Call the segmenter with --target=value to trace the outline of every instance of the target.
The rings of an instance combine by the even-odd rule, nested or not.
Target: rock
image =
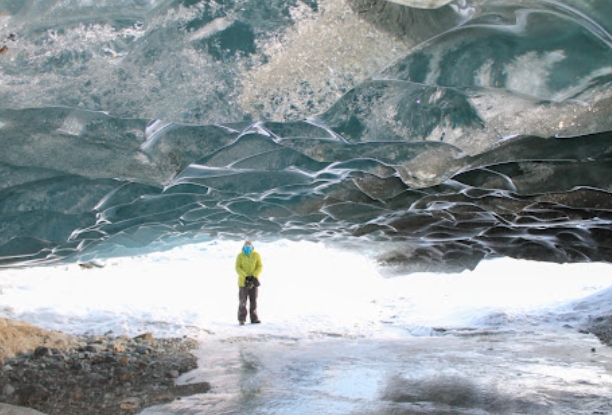
[[[172,390],[176,395],[181,396],[188,396],[196,394],[206,393],[210,391],[211,387],[210,382],[199,382],[197,383],[181,385],[177,385],[172,388]]]
[[[126,341],[122,339],[116,339],[115,341],[109,342],[108,347],[109,350],[120,353],[125,351],[126,349]]]
[[[15,388],[10,385],[11,384],[6,384],[2,389],[2,395],[6,396],[10,396],[11,395],[15,392]]]
[[[600,316],[591,319],[591,321],[587,323],[587,327],[581,329],[580,332],[584,332],[585,334],[590,333],[594,335],[605,345],[612,346],[612,316],[606,316]]]
[[[140,409],[141,407],[141,401],[139,398],[135,397],[131,397],[124,400],[119,403],[120,409],[125,410],[133,410]]]
[[[19,388],[15,392],[21,404],[31,404],[36,403],[47,400],[51,394],[48,389],[39,384],[30,384]]]
[[[84,368],[83,364],[79,362],[74,362],[70,367],[71,370],[78,371],[83,370]]]
[[[106,348],[106,346],[105,346],[102,344],[93,343],[95,344],[89,344],[85,347],[85,351],[95,353],[99,353],[107,349]]]
[[[135,337],[134,339],[139,342],[143,343],[144,342],[149,343],[153,343],[155,339],[151,333],[147,332],[147,333],[142,334]]]
[[[92,385],[104,385],[108,380],[106,376],[102,374],[98,373],[92,373],[89,377],[89,379]]]
[[[42,346],[40,346],[35,349],[34,354],[35,357],[42,357],[49,356],[51,355],[51,351],[48,347]]]
[[[152,350],[150,347],[146,346],[139,346],[136,348],[136,352],[140,354],[149,354]]]
[[[133,376],[133,373],[129,371],[124,371],[126,372],[122,372],[119,377],[121,381],[126,382],[131,380]]]
[[[97,268],[103,268],[105,265],[102,263],[92,261],[84,263],[79,263],[79,267],[84,270],[87,270]]]
[[[0,415],[47,415],[43,413],[32,409],[21,407],[11,405],[2,403],[0,403]]]
[[[199,393],[206,393],[211,387],[207,383],[177,386],[173,382],[182,374],[197,367],[197,359],[190,352],[198,343],[188,338],[166,339],[156,339],[146,334],[137,339],[121,336],[114,338],[109,335],[102,337],[75,336],[65,343],[52,346],[41,339],[42,343],[22,353],[7,359],[0,373],[0,387],[3,401],[11,405],[24,405],[40,411],[44,415],[132,415],[145,407]]]
[[[167,392],[169,393],[163,393],[156,395],[152,397],[152,401],[156,403],[169,402],[174,400],[175,399],[175,395],[171,393]]]

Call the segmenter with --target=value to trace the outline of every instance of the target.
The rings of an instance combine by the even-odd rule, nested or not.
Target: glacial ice
[[[401,271],[455,271],[475,267],[481,259],[503,256],[558,262],[612,261],[611,135],[612,5],[605,0],[575,1],[454,0],[429,11],[377,0],[313,0],[229,2],[170,1],[30,2],[0,1],[0,35],[7,48],[0,61],[0,267],[15,267],[101,259],[167,249],[182,244],[215,239],[314,240],[375,252],[380,264]]]

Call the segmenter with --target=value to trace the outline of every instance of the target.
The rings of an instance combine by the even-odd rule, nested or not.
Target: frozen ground
[[[109,261],[102,268],[82,269],[76,266],[1,271],[0,276],[2,316],[28,321],[41,327],[75,333],[107,333],[135,335],[147,330],[158,336],[192,336],[200,341],[198,369],[183,376],[178,382],[211,381],[212,392],[144,410],[143,414],[339,414],[588,414],[612,412],[608,394],[612,387],[612,349],[578,330],[592,317],[612,314],[612,274],[610,265],[555,265],[503,259],[482,263],[475,271],[451,275],[424,273],[385,279],[368,259],[350,252],[331,250],[312,243],[255,244],[265,260],[259,304],[263,325],[239,327],[236,320],[237,294],[233,264],[240,242],[187,247],[147,257]]]

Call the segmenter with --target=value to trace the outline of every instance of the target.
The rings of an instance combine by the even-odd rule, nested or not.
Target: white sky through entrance
[[[310,337],[322,333],[376,337],[414,336],[429,335],[434,327],[498,327],[510,324],[564,324],[569,317],[581,318],[572,304],[590,297],[580,308],[591,314],[612,312],[612,288],[612,264],[554,264],[502,259],[482,262],[476,270],[453,274],[419,273],[391,278],[382,277],[373,262],[356,252],[331,249],[319,244],[300,242],[254,243],[265,263],[261,279],[259,315],[264,322],[262,329],[268,332]],[[241,246],[239,242],[187,246],[143,257],[108,260],[103,267],[85,270],[76,265],[0,271],[0,306],[4,317],[20,319],[46,328],[76,333],[107,333],[135,335],[148,330],[159,336],[171,336],[233,333],[236,329],[237,293],[234,260]],[[560,321],[554,315],[564,315]]]

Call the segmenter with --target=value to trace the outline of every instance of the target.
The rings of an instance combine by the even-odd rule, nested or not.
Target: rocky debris
[[[5,359],[13,356],[31,351],[40,346],[59,349],[73,348],[78,346],[78,340],[74,337],[58,331],[48,331],[24,322],[13,320],[0,318],[0,363]]]
[[[590,333],[594,335],[604,344],[608,346],[612,346],[612,316],[600,316],[591,319],[586,328],[582,330],[583,332]]]
[[[81,263],[78,264],[81,269],[85,270],[99,268],[104,268],[104,264],[102,263],[97,262],[93,261],[89,261],[91,262]]]
[[[210,384],[206,382],[186,385],[174,385],[178,376],[197,367],[196,359],[190,352],[198,343],[189,338],[156,339],[149,333],[132,338],[125,336],[89,336],[75,337],[60,348],[56,343],[42,344],[30,351],[6,358],[0,372],[0,402],[29,408],[51,415],[104,415],[133,414],[148,406],[168,402],[181,397],[210,391]]]

